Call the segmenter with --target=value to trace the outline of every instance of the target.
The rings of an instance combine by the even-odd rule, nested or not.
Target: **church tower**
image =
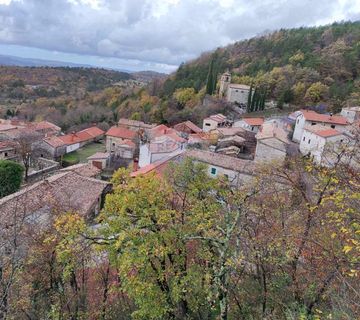
[[[231,82],[231,74],[229,72],[225,72],[221,77],[220,82],[219,97],[222,98],[226,97],[228,88],[228,86]]]

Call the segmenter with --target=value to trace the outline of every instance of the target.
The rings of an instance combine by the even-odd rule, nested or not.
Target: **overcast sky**
[[[0,54],[8,54],[23,57],[57,60],[133,70],[154,70],[162,72],[171,72],[182,62],[196,57],[201,53],[239,40],[257,35],[265,31],[283,28],[327,24],[335,21],[348,20],[360,20],[360,0],[183,0],[0,0]]]

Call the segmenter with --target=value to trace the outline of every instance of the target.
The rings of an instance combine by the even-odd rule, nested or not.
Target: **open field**
[[[87,158],[97,152],[105,152],[105,144],[99,143],[91,143],[75,151],[65,155],[62,160],[67,164],[71,165],[72,164],[83,163],[87,162]]]

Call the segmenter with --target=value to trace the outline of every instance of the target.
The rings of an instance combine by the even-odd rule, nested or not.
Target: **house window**
[[[297,119],[297,124],[298,124],[300,119]]]
[[[212,175],[216,175],[217,171],[217,169],[215,168],[211,168],[211,173]]]
[[[315,123],[317,122],[312,122],[311,124],[312,126],[317,124]]]
[[[303,138],[303,141],[305,141],[305,135]]]
[[[254,127],[251,127],[251,131],[254,131]]]
[[[310,144],[311,140],[310,138],[308,141],[308,144]]]
[[[211,124],[209,123],[205,123],[205,126],[211,126]]]
[[[331,125],[331,128],[335,129],[335,125]]]
[[[4,156],[7,157],[8,155],[7,151],[6,153],[5,151]]]
[[[115,143],[112,143],[112,146],[115,146]]]

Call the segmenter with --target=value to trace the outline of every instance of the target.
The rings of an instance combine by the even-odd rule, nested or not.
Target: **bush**
[[[15,192],[19,190],[20,187],[23,180],[23,176],[24,168],[19,164],[15,162],[7,160],[0,160],[0,198],[4,197]]]

